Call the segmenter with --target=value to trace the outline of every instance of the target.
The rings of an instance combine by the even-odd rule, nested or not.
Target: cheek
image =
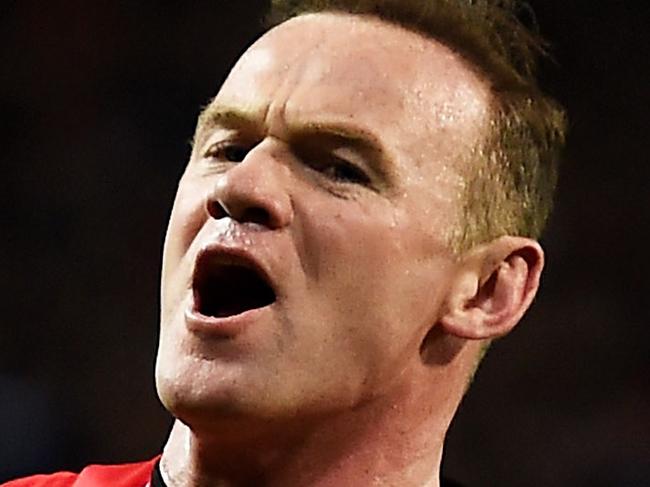
[[[419,261],[418,256],[411,254],[412,246],[406,241],[409,237],[400,221],[408,218],[392,207],[373,208],[372,212],[345,201],[346,211],[316,211],[307,218],[303,230],[303,240],[300,244],[304,270],[308,284],[309,301],[314,303],[318,312],[336,323],[336,332],[370,350],[374,349],[387,351],[386,341],[393,338],[391,330],[402,330],[401,344],[410,334],[409,327],[414,324],[404,316],[406,304],[415,297],[404,287],[413,276],[411,267]],[[397,340],[395,346],[400,346]]]
[[[189,249],[206,220],[202,195],[202,191],[184,176],[180,182],[170,217],[165,240],[163,254],[161,282],[161,303],[162,321],[166,322],[174,317],[190,285],[191,273],[191,264],[187,258]]]
[[[362,210],[345,212],[314,212],[303,226],[302,258],[308,284],[307,295],[300,296],[301,308],[305,311],[300,318],[309,320],[310,338],[318,338],[314,348],[323,354],[317,358],[319,363],[337,364],[337,368],[324,375],[340,379],[340,370],[345,370],[346,377],[361,388],[373,390],[390,381],[395,371],[402,370],[406,362],[417,356],[422,334],[422,323],[414,312],[423,313],[421,300],[405,282],[414,276],[411,267],[416,260],[405,249],[403,227],[399,225],[400,215],[390,211],[369,215]],[[426,286],[420,286],[415,291],[427,290]],[[412,305],[415,300],[420,308]]]
[[[435,322],[448,273],[448,261],[439,236],[428,233],[421,219],[409,212],[386,205],[369,211],[360,208],[335,211],[312,207],[313,212],[305,220],[301,250],[305,270],[312,292],[312,297],[325,312],[336,316],[358,340],[365,340],[369,347],[382,348],[387,354],[396,353],[408,343],[414,343]]]
[[[172,273],[187,251],[196,236],[207,219],[202,189],[184,177],[180,182],[170,217],[165,240],[163,264],[163,274]]]
[[[334,201],[318,204],[313,204],[302,211],[300,239],[298,245],[307,279],[322,284],[329,282],[364,284],[359,280],[381,271],[381,266],[377,266],[378,262],[386,263],[399,257],[399,238],[397,238],[397,223],[399,216],[386,204],[371,212],[359,204],[348,201]]]

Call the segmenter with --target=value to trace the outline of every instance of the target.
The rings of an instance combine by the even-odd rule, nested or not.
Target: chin
[[[159,368],[156,377],[156,384],[159,397],[164,407],[175,417],[189,425],[197,423],[218,423],[222,421],[229,421],[249,419],[268,420],[277,415],[282,416],[284,413],[267,400],[272,397],[268,391],[250,382],[234,378],[218,378],[217,374],[213,375],[213,379],[208,382],[197,380],[201,373],[182,373],[176,370],[169,374]]]
[[[158,395],[164,407],[176,418],[189,426],[211,423],[218,423],[222,421],[231,421],[244,418],[252,415],[251,408],[234,399],[232,395],[226,394],[221,391],[208,391],[204,390],[198,391],[191,387],[184,387],[177,384],[170,385],[163,382],[158,385]]]

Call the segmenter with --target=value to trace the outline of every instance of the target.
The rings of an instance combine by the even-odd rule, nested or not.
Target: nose
[[[206,198],[206,211],[214,219],[229,217],[241,223],[256,223],[273,230],[282,228],[290,224],[293,218],[293,211],[291,199],[288,190],[287,168],[278,161],[261,145],[249,152],[244,160],[229,169],[221,175]]]

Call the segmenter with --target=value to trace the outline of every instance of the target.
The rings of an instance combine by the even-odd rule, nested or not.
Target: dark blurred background
[[[159,453],[171,422],[156,398],[152,377],[157,339],[159,261],[164,231],[177,180],[188,156],[190,139],[200,107],[214,95],[232,63],[255,36],[264,2],[242,1],[153,2],[4,0],[0,5],[0,154],[2,165],[0,209],[0,480],[27,473],[79,468],[88,463],[134,461]],[[650,267],[647,246],[650,198],[645,186],[650,179],[648,122],[649,96],[648,30],[650,9],[648,1],[532,1],[542,30],[551,41],[557,63],[546,63],[543,77],[548,88],[568,107],[572,126],[555,215],[545,239],[549,263],[540,296],[531,312],[513,335],[493,347],[450,432],[443,470],[469,486],[646,486],[650,480],[650,326],[648,302]]]

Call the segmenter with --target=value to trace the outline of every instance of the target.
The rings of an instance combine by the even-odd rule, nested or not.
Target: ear
[[[475,248],[462,258],[459,270],[450,287],[439,323],[446,333],[462,338],[471,339],[493,339],[507,334],[513,329],[533,301],[539,286],[540,275],[544,264],[544,253],[538,242],[524,237],[505,236]]]

